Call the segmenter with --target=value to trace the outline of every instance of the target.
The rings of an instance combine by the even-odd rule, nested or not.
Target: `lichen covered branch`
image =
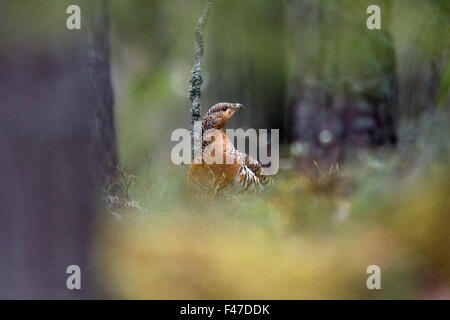
[[[203,32],[209,16],[212,10],[213,4],[213,0],[207,0],[205,8],[202,17],[198,21],[195,33],[195,60],[190,81],[191,86],[189,93],[189,98],[192,102],[191,117],[191,121],[193,126],[194,121],[199,121],[201,118],[201,111],[200,102],[201,92],[201,88],[203,81],[201,74],[201,68],[203,53]]]

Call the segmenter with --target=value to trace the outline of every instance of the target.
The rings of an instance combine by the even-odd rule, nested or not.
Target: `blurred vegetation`
[[[122,218],[107,225],[97,243],[97,257],[103,271],[104,282],[112,295],[125,298],[204,298],[268,299],[331,298],[450,298],[449,168],[450,152],[449,133],[449,74],[448,57],[450,9],[448,1],[245,1],[218,1],[206,28],[202,111],[222,100],[242,103],[249,108],[238,118],[232,120],[229,127],[282,128],[282,169],[275,179],[275,187],[260,194],[226,195],[215,200],[188,188],[186,166],[174,166],[170,159],[170,133],[177,127],[189,128],[190,122],[188,93],[190,72],[193,63],[194,29],[203,9],[203,1],[111,1],[113,80],[116,95],[118,134],[123,177],[129,198],[139,204],[121,213]],[[379,97],[392,96],[384,108],[394,117],[396,142],[393,148],[359,148],[347,135],[342,143],[352,151],[345,159],[330,157],[328,162],[309,162],[315,175],[299,170],[300,156],[291,146],[312,141],[314,136],[296,140],[296,104],[303,101],[309,90],[325,92],[323,101],[313,106],[313,111],[325,115],[339,111],[339,97],[352,96],[362,100],[359,106],[378,102]],[[365,27],[366,7],[377,2],[388,14],[381,16],[386,29],[372,34]],[[366,268],[374,263],[382,269],[382,290],[368,290]]]
[[[338,171],[325,171],[320,180],[310,179],[294,171],[280,173],[276,180],[276,188],[257,195],[230,195],[217,199],[202,196],[187,188],[183,178],[184,170],[176,170],[158,181],[154,174],[150,178],[154,185],[150,191],[136,180],[134,197],[140,199],[141,209],[124,212],[120,221],[110,224],[99,242],[97,250],[102,266],[106,265],[105,282],[111,293],[126,298],[193,298],[205,299],[234,298],[238,299],[273,298],[297,299],[302,298],[449,298],[450,270],[449,242],[450,204],[448,196],[450,176],[448,165],[450,158],[450,145],[446,139],[438,139],[435,134],[446,130],[448,115],[439,114],[439,117],[427,120],[420,133],[424,140],[434,142],[433,150],[429,150],[429,145],[418,141],[398,154],[379,157],[368,154],[363,162],[346,166]],[[366,287],[366,267],[372,264],[380,265],[382,272],[382,291],[369,291]],[[410,153],[421,154],[421,157],[411,158]]]

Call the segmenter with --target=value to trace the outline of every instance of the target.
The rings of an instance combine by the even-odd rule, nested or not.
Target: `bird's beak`
[[[235,105],[234,103],[234,108],[237,110],[244,109],[244,106],[242,104],[236,103]]]

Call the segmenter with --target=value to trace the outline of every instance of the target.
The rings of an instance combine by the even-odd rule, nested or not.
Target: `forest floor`
[[[440,114],[413,125],[413,134],[404,126],[405,137],[394,152],[378,155],[367,153],[357,161],[329,169],[322,168],[317,179],[308,178],[295,170],[280,172],[275,178],[274,187],[257,194],[242,194],[213,197],[199,193],[187,186],[187,167],[175,167],[164,177],[157,176],[149,167],[145,176],[138,178],[122,168],[121,183],[133,205],[121,213],[121,218],[108,224],[97,244],[96,257],[100,265],[108,265],[103,269],[104,281],[109,289],[124,298],[176,299],[327,299],[450,298],[450,234],[448,228],[450,221],[449,193],[450,189],[450,143],[447,138],[448,114]],[[366,283],[368,277],[367,268],[372,265],[380,266],[381,273],[381,290],[369,290]]]

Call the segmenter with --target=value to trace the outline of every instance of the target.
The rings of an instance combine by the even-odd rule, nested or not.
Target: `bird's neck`
[[[218,130],[224,135],[226,135],[226,130],[225,126],[218,128]]]
[[[214,128],[214,129],[219,131],[220,133],[221,139],[216,139],[211,137],[207,135],[203,137],[203,147],[205,147],[208,145],[213,146],[219,143],[223,143],[224,148],[223,149],[224,151],[228,150],[232,150],[234,148],[232,143],[228,138],[226,134],[226,130],[225,126],[218,128]]]

